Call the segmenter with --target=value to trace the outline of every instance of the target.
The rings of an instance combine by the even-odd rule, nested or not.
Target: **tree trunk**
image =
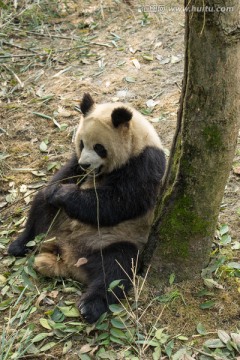
[[[233,160],[238,134],[240,114],[239,104],[240,94],[240,39],[239,0],[208,0],[204,2],[200,0],[185,0],[185,6],[192,10],[186,13],[185,52],[185,64],[183,86],[176,131],[171,151],[168,167],[156,208],[155,218],[149,240],[143,255],[144,264],[148,264],[151,260],[150,280],[159,286],[162,279],[166,281],[171,273],[175,273],[177,280],[190,279],[200,276],[201,269],[207,265],[222,198]],[[211,8],[200,12],[202,6]],[[232,7],[231,11],[224,11],[228,6]]]

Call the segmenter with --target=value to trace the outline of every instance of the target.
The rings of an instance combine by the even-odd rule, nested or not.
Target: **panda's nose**
[[[92,164],[84,163],[83,164],[81,163],[79,164],[80,166],[83,170],[87,170],[90,166]]]

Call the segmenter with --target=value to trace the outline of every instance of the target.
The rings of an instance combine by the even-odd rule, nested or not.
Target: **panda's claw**
[[[101,298],[96,295],[95,299],[89,299],[86,297],[80,301],[79,306],[78,305],[81,314],[87,322],[91,324],[97,321],[102,314],[107,311],[107,305],[105,301]]]

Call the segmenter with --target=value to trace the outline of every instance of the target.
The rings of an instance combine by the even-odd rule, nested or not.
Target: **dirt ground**
[[[0,201],[2,238],[8,231],[7,240],[1,243],[1,255],[0,274],[5,276],[12,270],[8,266],[7,245],[17,234],[25,220],[32,191],[39,189],[69,157],[73,149],[73,138],[79,119],[77,107],[84,92],[89,92],[97,102],[121,101],[130,103],[145,114],[157,129],[168,155],[174,133],[182,81],[184,48],[184,12],[167,11],[167,6],[179,6],[179,1],[164,1],[165,11],[140,13],[140,5],[109,1],[79,1],[61,2],[43,5],[32,2],[19,2],[17,8],[12,10],[8,17],[1,18],[1,27],[2,39],[0,51],[1,80],[0,97],[1,104],[0,125]],[[200,309],[198,304],[204,301],[195,295],[204,287],[202,281],[193,283],[188,282],[177,285],[177,289],[180,294],[174,301],[167,305],[161,318],[161,326],[173,335],[181,333],[189,337],[196,333],[196,323],[204,323],[208,332],[215,332],[218,328],[233,332],[240,324],[239,279],[227,278],[224,274],[220,280],[224,282],[224,290],[213,289],[216,304],[213,309],[205,310]],[[228,224],[232,241],[239,241],[240,209],[239,188],[240,187],[240,142],[226,189],[219,217],[219,224]],[[145,325],[150,326],[162,305],[154,304],[145,318]],[[156,294],[147,286],[141,306]],[[74,359],[74,355],[61,355],[67,359]],[[59,356],[58,350],[51,352],[52,356]],[[233,261],[238,261],[239,257],[234,252]],[[75,302],[76,295],[69,298]],[[1,302],[6,299],[3,294]],[[153,106],[149,106],[151,98]]]

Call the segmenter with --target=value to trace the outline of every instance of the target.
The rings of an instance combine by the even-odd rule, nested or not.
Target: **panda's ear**
[[[84,95],[80,104],[80,108],[84,116],[85,115],[92,109],[92,108],[94,104],[94,100],[93,99],[89,93],[84,93]]]
[[[117,128],[118,127],[123,124],[127,126],[129,125],[129,122],[132,118],[132,112],[128,109],[124,107],[121,107],[114,109],[111,115],[113,125]]]

